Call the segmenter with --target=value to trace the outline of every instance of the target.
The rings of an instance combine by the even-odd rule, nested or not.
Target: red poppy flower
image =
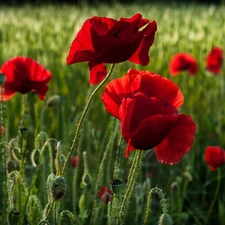
[[[130,18],[120,18],[119,21],[105,17],[99,17],[95,16],[85,21],[81,29],[78,33],[70,48],[67,58],[67,63],[68,65],[80,62],[89,62],[90,76],[90,84],[98,84],[103,80],[107,73],[106,67],[104,63],[119,63],[128,60],[134,63],[143,65],[144,66],[149,63],[149,57],[148,53],[150,48],[153,43],[157,26],[155,21],[150,22],[148,19],[144,19],[141,14],[136,14]]]
[[[218,167],[222,166],[225,162],[225,150],[218,146],[208,146],[205,151],[205,155],[204,157],[206,162],[209,166],[212,171],[215,171]]]
[[[117,118],[121,120],[121,126],[122,136],[128,144],[126,151],[126,157],[128,157],[130,151],[137,149],[145,150],[153,148],[159,161],[166,164],[173,164],[179,162],[184,155],[189,151],[193,142],[196,126],[190,117],[183,114],[178,114],[177,108],[182,105],[184,99],[180,89],[175,83],[164,77],[150,72],[134,70],[132,69],[124,77],[113,80],[106,85],[102,98],[102,99],[107,111]]]
[[[76,167],[80,164],[80,160],[81,161],[79,156],[73,156],[71,159],[71,165],[74,167]]]
[[[6,76],[6,81],[3,85],[4,89],[3,95],[3,99],[6,100],[10,99],[17,92],[24,94],[32,91],[37,92],[38,96],[43,101],[46,96],[46,92],[48,91],[48,87],[47,85],[50,81],[52,76],[50,72],[51,71],[46,70],[43,66],[38,63],[31,58],[24,57],[22,56],[18,56],[20,57],[13,58],[4,63],[1,68],[1,72],[5,74]]]
[[[221,72],[223,60],[223,52],[221,48],[219,47],[214,47],[208,54],[206,58],[206,69],[210,72],[216,74],[222,73]]]
[[[195,75],[198,69],[198,65],[196,60],[191,54],[187,53],[176,53],[172,58],[169,65],[169,72],[171,76],[175,76],[179,74],[183,71],[187,71],[190,75]]]
[[[105,204],[109,204],[107,203],[111,200],[112,192],[111,190],[106,187],[108,186],[103,186],[100,190],[97,195],[98,195],[98,199],[99,197],[103,202]]]

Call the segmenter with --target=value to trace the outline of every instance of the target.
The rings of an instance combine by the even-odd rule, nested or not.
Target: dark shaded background
[[[77,0],[32,0],[0,0],[0,4],[3,5],[8,5],[12,6],[16,5],[29,4],[35,5],[44,4],[79,4],[85,2],[92,4],[103,3],[113,3],[115,2],[128,4],[133,3],[141,3],[139,4],[148,3],[161,2],[166,4],[170,4],[173,2],[177,2],[182,3],[180,2],[189,3],[193,3],[212,4],[224,4],[225,0],[191,0],[187,1],[183,0],[173,0],[175,1],[167,0],[122,0]]]

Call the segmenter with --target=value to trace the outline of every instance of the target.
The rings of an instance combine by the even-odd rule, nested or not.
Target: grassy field
[[[175,224],[183,225],[190,224],[204,225],[211,224],[225,224],[225,198],[224,191],[225,185],[224,166],[214,173],[209,169],[204,160],[205,148],[210,145],[225,147],[225,100],[224,66],[222,75],[216,76],[209,74],[205,69],[205,57],[213,46],[221,46],[225,51],[225,8],[211,5],[184,5],[171,3],[170,5],[125,5],[73,6],[69,5],[37,7],[25,6],[17,8],[0,7],[0,64],[15,56],[22,55],[31,57],[39,62],[52,72],[53,76],[45,103],[37,100],[36,107],[37,131],[45,130],[49,137],[62,141],[62,153],[66,156],[74,135],[77,121],[84,107],[87,96],[91,93],[94,87],[88,83],[89,73],[87,63],[66,66],[66,58],[72,41],[86,19],[94,15],[111,17],[117,19],[121,17],[129,17],[138,12],[150,20],[156,20],[158,28],[155,41],[150,51],[151,63],[145,67],[126,62],[116,65],[112,78],[123,76],[129,68],[149,70],[169,78],[168,64],[171,58],[176,52],[188,52],[194,55],[198,61],[199,67],[198,73],[192,77],[185,73],[179,76],[170,78],[179,85],[184,95],[185,101],[180,111],[191,116],[197,125],[197,130],[194,144],[190,152],[178,164],[171,166],[160,164],[156,159],[153,150],[146,151],[142,165],[129,206],[126,210],[124,224],[142,224],[146,202],[150,188],[160,187],[166,195],[169,213]],[[111,132],[115,127],[119,132],[119,126],[104,109],[103,105],[100,99],[102,90],[100,90],[92,104],[83,126],[78,147],[74,151],[74,155],[79,155],[82,163],[76,168],[70,167],[65,176],[68,187],[68,192],[61,202],[57,204],[57,211],[58,215],[63,210],[71,210],[77,219],[77,224],[89,224],[94,211],[96,224],[110,224],[107,214],[107,206],[101,203],[97,196],[96,190],[103,185],[108,185],[111,180],[117,178],[125,182],[132,160],[132,153],[128,160],[124,158],[126,143],[122,142],[120,157],[119,170],[115,178],[115,166],[120,138],[120,132],[113,133],[111,146],[105,155]],[[28,215],[31,224],[38,224],[38,219],[48,202],[45,183],[51,171],[48,154],[46,154],[44,163],[38,176],[38,184],[32,192],[33,196],[37,196],[33,209],[29,208]],[[21,95],[19,93],[7,102],[7,141],[11,143],[17,135],[22,111]],[[160,204],[157,196],[153,196],[149,224],[156,224],[161,214]],[[47,100],[54,95],[59,95],[62,99],[59,107],[45,107]],[[82,182],[82,176],[88,168],[90,176],[86,184]],[[28,147],[29,155],[36,146],[31,137]],[[34,167],[27,165],[27,177],[31,179]],[[13,207],[20,211],[23,207],[16,202]],[[98,172],[101,164],[105,173]],[[45,139],[40,138],[40,146],[44,144]],[[70,220],[65,219],[63,224],[70,224]],[[28,124],[32,124],[32,120],[27,116]],[[39,123],[44,114],[43,124]],[[60,224],[55,221],[51,224]],[[53,145],[49,148],[55,149]]]

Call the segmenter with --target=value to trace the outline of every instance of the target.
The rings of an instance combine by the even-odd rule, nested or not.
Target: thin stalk
[[[215,203],[218,196],[221,182],[221,172],[219,167],[217,170],[217,186],[216,188],[214,197],[212,201],[208,212],[207,215],[206,221],[208,221],[213,209]]]
[[[149,193],[147,201],[146,209],[145,214],[144,221],[143,225],[146,225],[148,221],[150,210],[152,195],[153,192],[157,193],[160,198],[161,205],[163,213],[164,214],[168,213],[167,212],[167,206],[165,196],[161,189],[157,187],[153,188],[149,191]]]
[[[68,166],[70,160],[71,154],[72,156],[73,151],[78,139],[79,133],[81,129],[82,124],[87,113],[91,103],[93,99],[93,98],[98,91],[106,82],[112,73],[112,72],[114,68],[114,64],[112,64],[110,69],[108,73],[104,79],[94,90],[88,99],[86,105],[78,122],[74,138],[68,154],[62,171],[62,174],[63,176]]]
[[[7,199],[7,195],[6,168],[6,154],[5,147],[3,146],[1,146],[0,151],[0,213],[1,217],[0,218],[0,222],[1,224],[5,224],[6,223],[6,219]],[[5,141],[5,114],[3,98],[3,87],[4,86],[0,85],[0,130],[1,128],[3,133],[0,136],[0,141],[1,143]]]
[[[101,163],[99,167],[99,170],[96,184],[95,188],[95,192],[97,195],[98,189],[99,189],[102,177],[104,168],[104,164],[109,152],[111,145],[113,142],[115,138],[117,129],[116,123],[116,119],[114,122],[114,126],[110,136],[110,138],[107,145],[103,155],[103,157],[101,161]],[[94,204],[92,211],[91,224],[93,224],[95,223],[96,211],[97,203],[95,199]]]
[[[118,218],[118,225],[123,224],[123,218],[127,207],[130,200],[131,196],[134,186],[137,176],[141,164],[141,160],[143,153],[144,152],[140,150],[136,150],[136,151],[132,164],[130,171],[129,170],[128,181],[127,188],[122,201],[120,210]]]

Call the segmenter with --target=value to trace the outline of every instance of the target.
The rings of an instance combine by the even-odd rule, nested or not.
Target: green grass
[[[116,19],[123,17],[130,17],[135,13],[140,12],[144,17],[157,22],[158,29],[155,41],[150,51],[151,62],[148,66],[144,67],[127,62],[116,65],[113,77],[123,76],[129,68],[150,70],[169,78],[168,65],[171,57],[178,52],[189,52],[195,56],[199,64],[199,70],[196,76],[192,77],[184,73],[171,79],[179,85],[185,97],[185,102],[179,111],[193,117],[197,125],[197,131],[194,144],[190,152],[183,158],[181,162],[173,166],[168,166],[158,163],[152,151],[146,151],[140,175],[135,186],[134,196],[127,211],[126,224],[138,224],[144,217],[144,210],[149,188],[146,184],[148,180],[145,174],[152,173],[150,187],[160,186],[166,194],[168,205],[168,211],[174,221],[174,224],[224,224],[225,198],[223,192],[225,186],[224,167],[221,168],[221,178],[220,190],[209,218],[207,216],[218,183],[217,172],[211,172],[204,161],[204,150],[209,145],[218,145],[225,148],[224,132],[225,128],[225,104],[224,99],[225,93],[224,74],[217,76],[210,75],[205,70],[205,56],[212,46],[221,46],[224,50],[225,42],[225,8],[211,5],[185,5],[171,3],[171,5],[151,4],[142,6],[138,5],[124,5],[74,6],[67,5],[39,7],[35,8],[28,6],[14,8],[0,7],[0,64],[15,56],[20,55],[32,57],[51,71],[53,76],[47,96],[60,95],[64,99],[60,108],[47,108],[45,116],[45,129],[49,136],[63,142],[63,155],[66,155],[73,138],[77,121],[81,113],[88,95],[94,89],[88,83],[89,76],[88,65],[84,63],[68,66],[66,64],[66,58],[72,41],[86,19],[95,15],[112,17]],[[87,151],[88,165],[92,179],[91,184],[83,188],[78,185],[76,189],[76,197],[71,200],[72,196],[74,170],[78,170],[76,179],[80,185],[83,168],[83,159],[80,167],[75,169],[70,167],[66,175],[68,186],[68,193],[58,206],[62,210],[70,210],[81,219],[93,208],[93,202],[96,198],[95,188],[99,167],[113,126],[111,117],[105,111],[100,98],[102,89],[95,98],[85,121],[79,143],[80,152]],[[7,134],[9,141],[17,136],[19,127],[21,106],[21,95],[18,94],[7,102],[8,133]],[[104,163],[104,174],[101,179],[100,185],[107,185],[113,179],[114,163],[116,159],[116,152],[119,135],[119,131]],[[125,143],[123,143],[118,178],[125,181],[132,159],[132,155],[126,160],[124,154]],[[150,224],[156,224],[161,213],[158,199],[153,197]],[[46,190],[41,188],[48,177],[40,177],[41,186],[37,186],[37,195],[40,200],[41,210],[47,202]],[[107,207],[97,200],[99,224],[106,224]],[[37,101],[36,105],[38,118],[45,102]],[[82,193],[85,198],[85,203],[79,203]],[[33,151],[34,145],[31,141],[29,151]],[[171,184],[176,183],[177,189],[171,188]],[[49,170],[46,162],[45,169],[47,174]],[[78,151],[76,147],[74,154]]]

